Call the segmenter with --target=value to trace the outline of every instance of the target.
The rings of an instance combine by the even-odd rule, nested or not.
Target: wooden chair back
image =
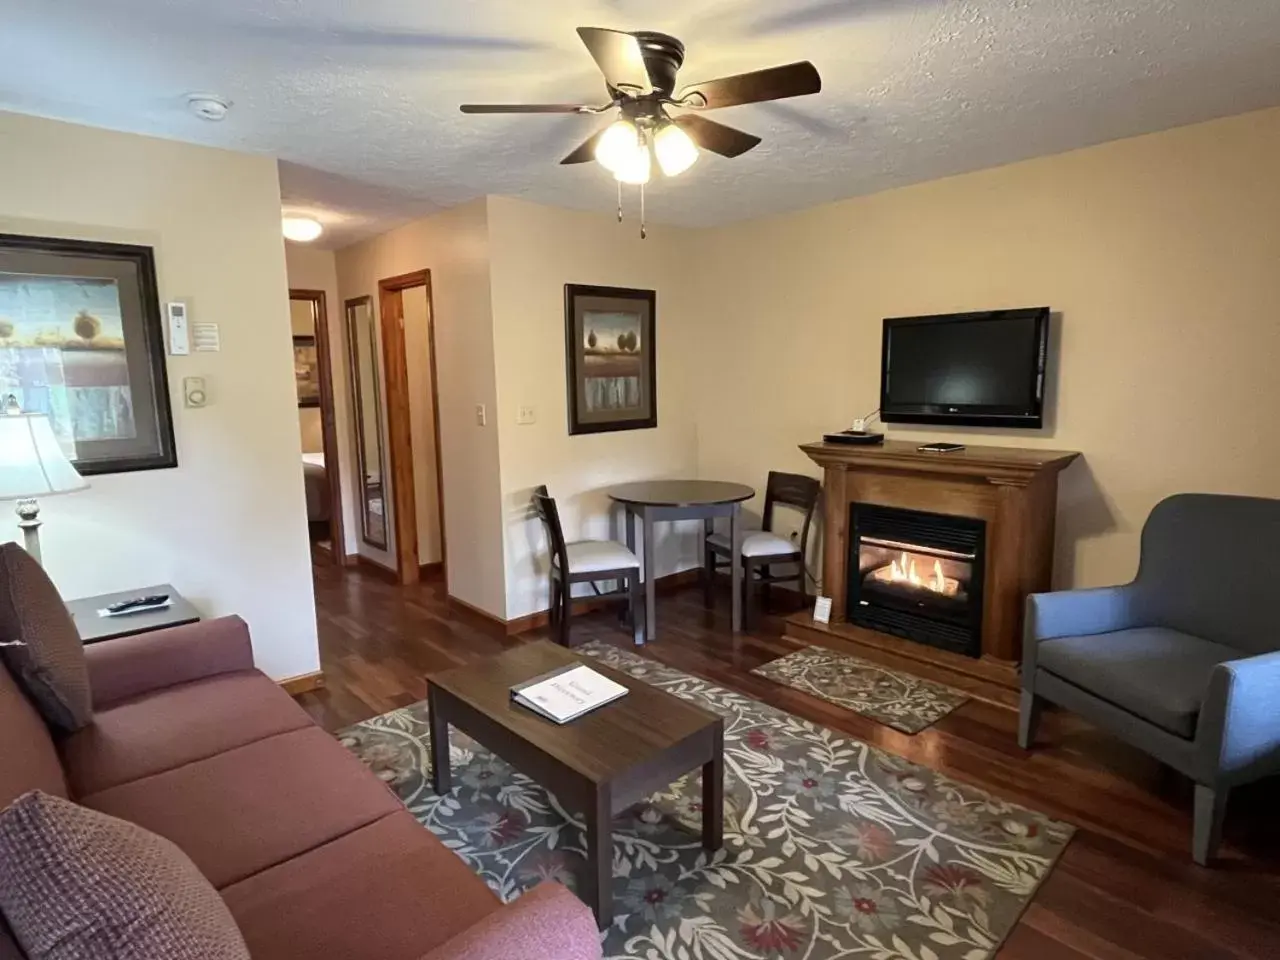
[[[534,508],[543,524],[547,534],[551,555],[563,576],[567,577],[569,572],[566,545],[555,499],[549,495],[548,488],[544,485],[540,485],[533,490],[532,500]]]
[[[821,492],[821,484],[817,479],[808,476],[775,471],[770,471],[768,475],[765,500],[762,517],[762,528],[767,531],[772,531],[775,505],[785,505],[799,510],[804,514],[799,547],[801,553],[805,555],[812,518]]]

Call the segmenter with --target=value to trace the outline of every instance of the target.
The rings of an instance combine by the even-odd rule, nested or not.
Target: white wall
[[[477,424],[475,409],[480,403],[492,412],[496,403],[493,326],[490,297],[489,242],[486,200],[481,199],[406,225],[381,236],[341,250],[337,255],[339,289],[343,300],[366,294],[373,296],[376,309],[378,280],[426,268],[431,271],[437,357],[448,578],[451,595],[497,617],[505,617],[506,603],[503,581],[502,529],[498,433],[492,417],[484,427]]]
[[[611,216],[562,210],[507,198],[489,197],[489,222],[497,383],[497,421],[501,454],[507,618],[513,619],[548,607],[547,547],[543,530],[529,508],[532,488],[545,483],[557,501],[567,539],[622,537],[604,488],[638,479],[693,477],[697,474],[696,381],[707,365],[694,353],[698,317],[693,296],[695,235],[691,231],[650,226],[648,239],[641,240],[634,219],[620,225]],[[658,396],[657,428],[570,436],[567,427],[564,284],[570,283],[654,289],[657,295],[656,327]],[[659,576],[701,563],[700,522],[658,525],[655,564]],[[516,424],[517,407],[533,405],[537,421],[531,425]]]
[[[1280,176],[1280,110],[1270,110],[1146,136],[706,232],[702,235],[698,410],[699,468],[702,475],[749,481],[771,468],[818,472],[797,447],[874,409],[878,401],[881,323],[883,317],[1049,304],[1058,314],[1050,375],[1050,414],[1042,431],[890,427],[897,436],[1074,449],[1084,455],[1061,476],[1055,580],[1062,586],[1121,582],[1136,570],[1139,530],[1154,503],[1175,491],[1205,491],[1280,496],[1280,453],[1272,440],[1280,390],[1274,367],[1280,355]]]
[[[50,573],[66,598],[170,582],[209,616],[237,613],[249,620],[258,665],[277,679],[315,671],[319,665],[304,504],[277,175],[274,160],[15,115],[0,113],[0,231],[143,244],[155,247],[160,299],[187,301],[193,321],[214,321],[221,325],[222,351],[167,359],[179,464],[175,469],[92,477],[89,491],[49,499],[42,504],[44,557]],[[184,409],[180,379],[193,375],[206,377],[211,403],[204,409]]]

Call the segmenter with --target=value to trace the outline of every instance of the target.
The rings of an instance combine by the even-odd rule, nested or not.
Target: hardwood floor
[[[1016,713],[973,700],[921,734],[909,736],[815,698],[748,672],[796,647],[781,638],[782,617],[766,613],[751,633],[735,637],[729,632],[727,593],[712,612],[703,609],[701,590],[694,586],[659,600],[659,638],[640,652],[1039,810],[1078,825],[1079,831],[998,955],[1001,960],[1091,960],[1278,958],[1280,947],[1280,777],[1242,790],[1232,797],[1222,858],[1214,869],[1201,869],[1190,862],[1191,788],[1187,780],[1065,713],[1047,711],[1037,748],[1028,755],[1015,746]],[[424,698],[426,675],[546,634],[541,630],[516,638],[501,637],[474,616],[450,610],[439,580],[402,588],[360,571],[316,566],[316,594],[326,689],[298,698],[331,731]],[[596,638],[630,649],[630,637],[610,611],[574,618],[574,638]]]

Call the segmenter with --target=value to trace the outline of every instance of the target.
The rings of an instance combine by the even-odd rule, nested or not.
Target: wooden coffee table
[[[563,804],[586,815],[587,869],[582,899],[593,909],[601,929],[611,925],[613,916],[611,826],[613,815],[667,786],[694,767],[702,767],[703,845],[708,850],[719,849],[723,841],[723,719],[639,680],[544,640],[514,648],[493,658],[430,676],[428,684],[432,785],[438,795],[451,790],[448,725],[454,725],[556,795]],[[629,689],[625,697],[561,726],[511,701],[510,687],[560,667],[584,663]]]

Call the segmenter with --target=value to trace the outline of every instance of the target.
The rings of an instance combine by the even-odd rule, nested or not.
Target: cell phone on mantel
[[[963,444],[944,442],[936,442],[921,445],[917,447],[917,452],[951,453],[961,451],[965,449]]]

